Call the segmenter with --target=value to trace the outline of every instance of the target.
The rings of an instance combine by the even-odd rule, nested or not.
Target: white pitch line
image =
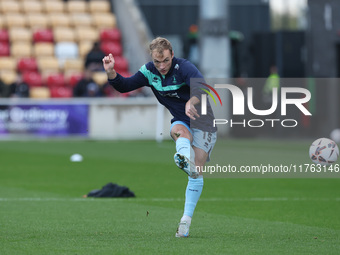
[[[91,202],[95,201],[122,202],[132,202],[130,201],[141,202],[184,202],[184,198],[124,198],[111,198],[107,199],[103,198],[49,198],[29,197],[24,198],[0,198],[0,202],[15,202],[19,201],[46,202],[54,201],[61,202]],[[254,197],[252,198],[202,198],[198,201],[205,202],[260,202],[293,201],[333,201],[340,202],[340,198],[302,198],[272,197]]]

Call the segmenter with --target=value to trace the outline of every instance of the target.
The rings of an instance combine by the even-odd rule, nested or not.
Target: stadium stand
[[[120,73],[125,73],[129,71],[128,68],[128,62],[126,58],[122,56],[117,56],[115,57],[116,71]]]
[[[99,34],[98,30],[92,27],[81,26],[75,28],[76,40],[78,43],[86,41],[93,43],[99,40]]]
[[[54,56],[45,56],[39,57],[41,56],[37,57],[38,67],[40,73],[43,74],[54,72],[59,72],[60,70],[59,60]]]
[[[43,5],[43,9],[47,14],[56,13],[63,13],[65,9],[65,3],[62,1],[42,1]]]
[[[85,13],[70,13],[70,17],[71,25],[75,27],[91,27],[92,25],[92,18],[91,14]]]
[[[48,15],[49,19],[50,25],[53,29],[58,28],[69,28],[71,24],[71,20],[69,15],[66,13],[51,13]]]
[[[6,85],[10,85],[10,84],[14,83],[17,78],[17,72],[12,70],[13,71],[10,71],[0,72],[0,78]]]
[[[26,26],[27,24],[26,20],[26,16],[21,14],[22,13],[5,13],[3,17],[4,17],[4,26],[8,28],[8,29],[13,28],[22,27],[22,28]]]
[[[5,29],[0,29],[0,42],[3,42],[8,43],[9,39],[9,35],[7,30]]]
[[[0,16],[0,27],[2,30],[5,26],[4,16],[3,18],[3,16]]]
[[[30,86],[30,97],[35,98],[64,97],[71,97],[73,88],[84,75],[84,61],[87,54],[95,42],[99,42],[102,50],[106,53],[113,53],[119,66],[119,71],[128,76],[128,62],[123,56],[123,50],[120,31],[117,27],[115,14],[112,12],[110,0],[98,0],[94,1],[78,0],[0,0],[0,78],[7,84],[13,83],[18,75],[22,75],[23,80]],[[102,85],[106,82],[105,73],[97,72],[94,79]]]
[[[60,41],[55,44],[54,50],[55,50],[54,54],[56,58],[58,58],[61,69],[62,68],[64,64],[65,60],[70,59],[77,59],[79,54],[78,53],[78,45],[76,42],[68,41]]]
[[[74,29],[70,27],[66,27],[58,26],[53,29],[54,42],[56,43],[61,42],[74,42],[77,40],[75,40],[76,38]]]
[[[101,43],[101,50],[106,54],[112,53],[112,54],[114,57],[123,55],[122,54],[122,50],[123,51],[120,43],[115,42],[111,41],[105,41]]]
[[[40,73],[36,71],[25,71],[27,72],[23,72],[22,74],[24,82],[28,84],[30,88],[33,87],[39,87],[43,86],[43,81],[42,77]]]
[[[50,42],[38,41],[33,44],[33,53],[34,57],[49,56],[54,56],[54,43]]]
[[[30,90],[30,96],[31,98],[35,98],[44,99],[49,98],[51,97],[51,93],[49,88],[45,87],[31,87]]]
[[[89,41],[83,41],[79,42],[79,54],[81,58],[84,58],[86,55],[91,49],[93,45],[93,43]]]
[[[66,85],[67,86],[72,88],[76,86],[76,85],[83,77],[83,72],[76,71],[72,70],[67,70],[69,71],[65,71],[64,73]]]
[[[92,15],[94,23],[97,29],[114,28],[116,27],[116,20],[115,16],[110,13],[93,13]]]
[[[72,0],[70,0],[66,2],[66,11],[69,13],[87,13],[88,11],[88,2],[84,1]]]
[[[120,43],[121,41],[121,35],[120,30],[116,28],[111,28],[113,29],[105,29],[101,30],[100,34],[100,38],[101,42],[112,41],[112,42],[116,42]]]
[[[3,13],[20,13],[21,11],[21,4],[19,2],[10,0],[5,0],[7,1],[1,1],[0,4],[0,11]]]
[[[77,72],[83,72],[84,67],[84,63],[83,59],[79,58],[75,58],[73,59],[66,59],[63,65],[64,72],[68,71]]]
[[[11,52],[11,56],[16,58],[17,59],[21,58],[22,57],[31,57],[32,55],[32,44],[31,42],[21,41],[13,41],[10,48]]]
[[[46,28],[47,29],[41,28],[37,29],[35,29],[33,33],[33,41],[34,43],[43,42],[48,42],[53,43],[54,41],[53,37],[53,33],[52,29]]]
[[[38,13],[27,13],[27,23],[30,28],[34,31],[37,29],[47,29],[49,26],[49,20],[46,14]]]
[[[41,13],[43,9],[43,6],[41,2],[36,0],[24,0],[26,1],[22,1],[21,5],[22,7],[22,11],[27,14],[34,14]]]
[[[8,42],[0,42],[0,57],[5,56],[9,56],[10,54],[10,46]]]
[[[90,1],[89,4],[89,9],[90,13],[110,13],[111,9],[110,3],[107,1]]]
[[[15,71],[16,69],[16,60],[15,58],[10,56],[5,56],[7,57],[1,57],[0,60],[0,70],[3,71]]]
[[[46,78],[46,82],[45,82],[49,88],[60,87],[64,87],[65,85],[65,79],[63,74],[61,73],[49,73]]]
[[[50,90],[51,94],[49,95],[53,98],[69,98],[73,97],[73,92],[72,88],[68,87],[54,87],[50,88]]]
[[[37,72],[38,70],[38,65],[35,58],[33,57],[26,57],[28,58],[23,57],[25,58],[20,58],[17,63],[17,70],[22,73],[27,71],[34,72],[32,71]]]

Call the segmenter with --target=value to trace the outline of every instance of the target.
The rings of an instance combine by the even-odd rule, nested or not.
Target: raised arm
[[[102,61],[103,61],[103,66],[107,74],[108,78],[109,79],[114,80],[112,79],[116,78],[117,74],[114,68],[115,62],[113,55],[110,53],[109,55],[104,57]]]
[[[114,68],[115,64],[115,61],[113,56],[110,52],[110,54],[104,57],[102,61],[103,61],[103,66],[107,74],[109,83],[112,86],[118,91],[122,93],[129,92],[135,90],[144,86],[148,86],[148,82],[147,80],[142,73],[138,71],[138,72],[130,77],[126,77],[126,78],[117,73]]]

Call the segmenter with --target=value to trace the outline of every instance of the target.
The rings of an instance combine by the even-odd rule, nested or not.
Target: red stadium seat
[[[127,71],[123,72],[125,71],[118,73],[124,77],[129,77],[133,75],[129,72]]]
[[[120,30],[116,28],[111,28],[113,29],[103,29],[100,33],[100,38],[101,42],[109,41],[118,42],[120,43],[121,41],[121,34]]]
[[[51,93],[51,97],[54,98],[69,98],[73,97],[73,90],[71,88],[67,87],[53,87],[50,89]]]
[[[37,72],[29,72],[27,71],[23,73],[23,81],[27,83],[30,87],[35,87],[44,85],[43,84],[43,80],[41,74]]]
[[[8,43],[4,42],[0,42],[0,56],[10,56],[10,47]]]
[[[68,75],[66,79],[66,85],[71,87],[75,87],[79,81],[83,78],[83,73],[73,73],[69,75]]]
[[[65,78],[63,74],[59,73],[52,73],[48,75],[46,79],[46,84],[49,88],[58,87],[64,87],[66,85],[65,80]]]
[[[36,42],[52,42],[54,41],[53,34],[52,30],[48,29],[38,29],[33,32],[33,41]]]
[[[112,53],[113,56],[121,56],[123,51],[122,48],[121,44],[116,42],[106,41],[107,42],[102,42],[100,47],[103,52],[108,55],[108,54]]]
[[[121,72],[127,72],[129,67],[129,66],[128,62],[126,58],[122,56],[117,56],[114,58],[115,62],[115,67],[116,71],[120,73]]]
[[[30,58],[31,57],[27,58],[22,58],[18,60],[17,65],[17,70],[21,72],[29,71],[33,71],[37,72],[38,70],[38,66],[37,62],[35,58]]]
[[[0,29],[0,42],[7,42],[8,44],[9,40],[9,35],[7,30],[5,29]]]

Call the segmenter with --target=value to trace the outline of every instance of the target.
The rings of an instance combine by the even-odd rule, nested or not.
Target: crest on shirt
[[[177,84],[176,76],[174,75],[173,74],[172,80],[172,84]]]

